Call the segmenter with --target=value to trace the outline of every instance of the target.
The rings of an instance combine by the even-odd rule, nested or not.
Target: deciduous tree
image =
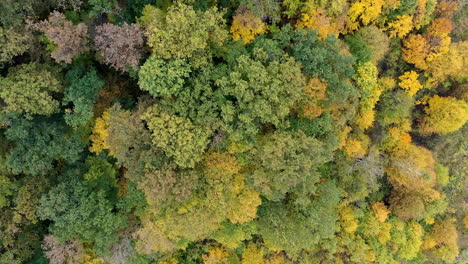
[[[0,97],[5,103],[3,111],[21,114],[36,114],[49,115],[58,111],[59,103],[54,96],[62,90],[62,86],[57,77],[44,66],[36,63],[30,64],[25,64],[10,68],[7,77],[0,77]]]
[[[88,27],[83,23],[76,25],[66,19],[65,15],[57,11],[55,11],[50,14],[48,20],[42,21],[33,25],[32,28],[45,34],[47,41],[51,41],[53,43],[53,47],[51,51],[51,56],[56,62],[70,64],[73,58],[74,57],[89,50],[88,41]]]
[[[424,109],[425,115],[422,117],[420,125],[420,132],[424,134],[433,134],[431,133],[447,134],[455,131],[461,128],[468,120],[468,104],[464,101],[451,97],[442,97],[435,95],[428,100],[428,105]]]
[[[125,72],[130,69],[137,70],[139,63],[143,56],[144,46],[144,31],[136,24],[128,24],[116,25],[108,23],[96,27],[96,35],[94,39],[95,44],[102,57],[103,57],[106,64],[118,70]]]
[[[267,27],[263,21],[259,18],[255,16],[253,12],[249,10],[242,12],[233,17],[233,21],[230,30],[232,34],[233,40],[237,41],[238,40],[243,39],[244,44],[248,44],[252,42],[255,38],[255,36],[265,33],[267,29]]]

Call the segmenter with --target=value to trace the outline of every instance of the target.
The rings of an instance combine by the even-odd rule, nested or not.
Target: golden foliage
[[[317,78],[312,78],[304,89],[304,93],[305,95],[302,101],[300,108],[299,116],[309,119],[313,119],[319,116],[323,113],[323,109],[320,105],[321,101],[326,99],[326,94],[327,84],[323,81]]]
[[[424,109],[425,114],[422,118],[420,126],[420,132],[426,134],[438,133],[441,134],[446,134],[459,130],[468,120],[468,103],[462,100],[459,100],[453,97],[441,97],[436,95],[428,100],[428,105]]]
[[[245,250],[242,255],[242,263],[245,264],[263,264],[266,262],[265,261],[262,250],[258,246],[253,243],[249,243],[249,244]]]
[[[308,28],[312,30],[317,30],[319,35],[319,39],[324,39],[333,34],[337,36],[339,35],[336,24],[332,20],[331,18],[327,16],[325,8],[320,7],[312,10],[308,13],[303,13],[301,18],[296,25],[296,27],[301,28]]]
[[[399,76],[400,82],[399,81],[399,86],[407,92],[409,96],[414,96],[419,90],[423,88],[423,86],[419,83],[418,79],[419,75],[414,71],[408,71],[403,74],[404,75]]]
[[[431,254],[437,258],[447,262],[451,262],[455,260],[459,253],[459,250],[457,242],[458,238],[458,233],[455,227],[452,222],[448,219],[434,224],[429,234],[426,238],[423,245],[423,249],[430,250]]]
[[[379,17],[386,2],[382,0],[360,0],[352,3],[348,11],[347,16],[347,23],[346,21],[347,32],[353,32],[359,28],[359,20],[365,25],[371,24],[376,21]]]
[[[353,135],[352,135],[346,139],[346,143],[343,150],[347,156],[353,159],[361,158],[362,157],[366,155],[369,146],[370,140],[365,134],[355,134]]]
[[[209,250],[209,253],[202,256],[204,264],[226,264],[230,263],[228,261],[229,253],[224,250],[224,249],[217,247],[214,248]]]
[[[109,147],[106,142],[106,138],[108,137],[108,132],[110,115],[108,110],[105,110],[101,117],[96,119],[95,125],[92,131],[92,135],[90,137],[91,142],[92,140],[92,144],[89,150],[97,154],[101,153],[104,150],[109,149]],[[112,151],[108,154],[112,155]]]
[[[435,162],[431,151],[423,147],[413,145],[409,145],[409,147],[400,151],[391,153],[389,165],[385,168],[385,172],[388,174],[390,182],[394,187],[401,187],[409,190],[413,192],[418,193],[423,196],[425,200],[430,201],[440,198],[440,193],[433,189],[436,184]]]
[[[383,202],[376,202],[371,205],[371,208],[377,218],[378,221],[382,223],[386,221],[387,218],[390,211]]]
[[[437,81],[442,81],[449,77],[454,79],[463,78],[466,74],[466,70],[468,58],[468,41],[459,41],[461,42],[452,43],[449,47],[448,53],[437,57],[429,62],[429,66],[427,70]]]
[[[395,18],[397,19],[390,22],[389,22],[386,28],[388,30],[389,30],[390,35],[389,33],[390,38],[395,38],[393,37],[401,38],[405,37],[413,28],[413,17],[408,15],[402,15]]]
[[[426,58],[428,57],[430,50],[429,44],[424,36],[417,34],[416,35],[412,34],[407,37],[407,38],[403,40],[402,53],[402,58],[406,61],[415,65],[415,67],[423,70],[427,68]]]
[[[263,21],[259,18],[255,16],[255,15],[252,11],[248,10],[248,11],[242,13],[234,16],[230,31],[232,34],[235,41],[242,39],[245,44],[249,44],[254,40],[257,35],[265,33],[267,31],[267,27]]]
[[[340,217],[341,221],[340,222],[341,226],[345,232],[351,234],[355,233],[358,227],[358,221],[351,207],[344,207],[340,212]]]

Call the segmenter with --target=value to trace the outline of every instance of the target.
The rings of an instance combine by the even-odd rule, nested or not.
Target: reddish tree
[[[96,27],[96,35],[94,40],[96,47],[102,56],[106,64],[120,71],[128,71],[128,67],[130,67],[137,71],[137,69],[139,62],[142,57],[142,51],[144,47],[144,31],[136,24],[124,24],[120,26],[108,23]]]

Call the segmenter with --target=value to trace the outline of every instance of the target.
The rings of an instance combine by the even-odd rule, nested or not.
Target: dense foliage
[[[464,1],[450,0],[51,0],[1,0],[0,5],[0,263],[11,264],[232,264],[372,263],[381,264],[466,263],[468,259],[467,162],[468,113],[467,36],[467,6]]]

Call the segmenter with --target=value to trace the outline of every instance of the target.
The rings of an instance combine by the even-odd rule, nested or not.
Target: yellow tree
[[[317,30],[320,39],[325,39],[330,35],[334,33],[337,37],[339,33],[336,27],[336,23],[332,22],[331,18],[327,16],[325,8],[319,7],[307,13],[303,13],[301,18],[296,25],[296,27],[303,28],[308,28],[313,30]]]
[[[371,208],[378,220],[378,221],[382,223],[386,221],[387,218],[390,211],[387,207],[383,202],[376,202],[371,205]]]
[[[420,34],[412,34],[403,40],[402,53],[402,58],[409,63],[414,64],[416,68],[423,69],[421,70],[427,69],[426,59],[429,54],[430,50],[430,46],[425,37]]]
[[[431,134],[433,133],[446,134],[459,130],[468,120],[468,103],[462,100],[459,100],[453,97],[441,97],[436,95],[428,100],[428,105],[424,109],[425,115],[422,117],[420,125],[420,132],[424,134]]]
[[[385,168],[385,172],[388,174],[390,183],[396,188],[406,189],[419,194],[427,201],[431,201],[440,197],[440,193],[433,189],[436,184],[435,162],[431,151],[423,147],[411,145],[407,148],[396,152],[391,152],[390,155],[389,165]]]
[[[402,15],[395,18],[397,19],[390,22],[389,22],[386,28],[389,32],[390,34],[390,38],[395,38],[393,37],[402,38],[408,34],[413,28],[413,20],[412,16],[406,15]]]
[[[414,71],[407,71],[402,75],[398,78],[400,79],[399,86],[407,92],[409,96],[414,96],[419,90],[423,88],[423,86],[419,83],[418,79],[419,75]]]
[[[229,262],[229,253],[223,249],[219,247],[216,247],[209,250],[208,254],[206,254],[202,256],[204,264],[228,264]]]
[[[430,255],[436,258],[446,262],[453,262],[458,255],[459,254],[459,250],[457,242],[458,237],[458,233],[455,227],[452,222],[448,219],[438,222],[432,226],[431,230],[429,234],[425,239],[423,246],[423,250],[429,250]]]
[[[102,152],[104,150],[109,149],[109,147],[106,142],[106,139],[108,136],[109,123],[110,115],[108,110],[105,110],[101,117],[96,119],[95,125],[92,131],[92,135],[90,137],[92,144],[90,148],[89,149],[90,151],[98,154]]]
[[[381,0],[360,0],[352,3],[349,9],[347,15],[347,19],[346,26],[348,32],[353,32],[359,28],[359,21],[366,25],[370,24],[376,21],[379,17],[382,11],[385,1]]]
[[[242,255],[242,264],[264,264],[265,260],[263,255],[262,248],[261,248],[254,243],[249,243]]]
[[[265,33],[267,31],[267,27],[263,21],[259,18],[252,12],[252,11],[248,10],[244,12],[233,17],[233,21],[230,30],[235,41],[242,39],[245,44],[251,43],[257,35]]]
[[[466,73],[466,63],[468,60],[468,52],[466,52],[468,49],[468,41],[459,41],[461,42],[452,43],[449,47],[448,53],[437,57],[430,62],[427,70],[436,80],[442,81],[449,77],[455,79],[463,77]]]
[[[298,110],[300,116],[304,118],[311,119],[315,118],[319,116],[323,113],[323,107],[321,106],[321,102],[326,99],[326,94],[327,84],[323,81],[317,78],[312,78],[304,88],[304,94],[306,95],[301,98],[301,102]]]

